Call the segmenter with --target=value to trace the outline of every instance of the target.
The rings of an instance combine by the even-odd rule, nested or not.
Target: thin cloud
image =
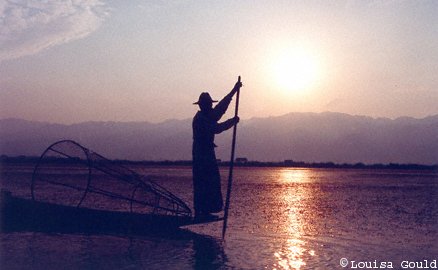
[[[108,14],[108,10],[102,2],[98,0],[65,0],[61,1],[57,0],[49,0],[45,1],[35,0],[11,0],[0,3],[0,62],[5,60],[14,59],[35,54],[50,47],[62,44],[85,37],[98,29]]]

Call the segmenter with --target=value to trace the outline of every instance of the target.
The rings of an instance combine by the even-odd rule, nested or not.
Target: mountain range
[[[340,113],[327,112],[323,113],[292,113],[281,116],[243,120],[238,125],[236,156],[259,161],[278,161],[289,160],[311,162],[355,163],[360,162],[368,164],[383,163],[395,163],[438,164],[438,115],[420,119],[405,117],[395,119],[354,116]],[[170,120],[160,123],[136,122],[87,122],[69,125],[13,119],[0,119],[0,154],[10,156],[26,155],[31,156],[38,156],[52,143],[64,139],[74,140],[86,147],[106,157],[113,159],[146,160],[190,160],[192,139],[191,119],[179,120]],[[217,157],[224,160],[229,160],[232,131],[230,130],[216,136]]]

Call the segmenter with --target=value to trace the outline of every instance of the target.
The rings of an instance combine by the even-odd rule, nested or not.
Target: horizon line
[[[255,119],[266,119],[273,118],[282,117],[293,114],[312,114],[317,115],[330,114],[345,115],[353,117],[361,117],[370,118],[374,120],[384,119],[393,121],[401,119],[410,119],[421,120],[432,117],[438,117],[438,113],[434,114],[430,114],[422,117],[408,116],[407,115],[394,117],[380,116],[372,116],[361,114],[352,114],[348,113],[331,111],[313,112],[307,111],[309,112],[291,112],[279,115],[259,116],[254,116],[247,118],[241,119],[241,121],[247,121]],[[47,124],[60,125],[64,125],[69,126],[87,123],[137,123],[158,124],[162,124],[167,122],[176,121],[187,121],[193,118],[183,118],[179,119],[175,118],[171,118],[155,122],[150,121],[146,120],[86,120],[75,122],[70,123],[54,122],[47,120],[32,120],[24,118],[18,117],[5,117],[0,119],[0,121],[15,120],[21,121],[42,123]]]
[[[264,161],[252,160],[238,161],[242,157],[237,157],[234,163],[234,165],[242,167],[281,167],[304,168],[358,168],[356,169],[365,168],[379,168],[386,169],[384,168],[401,169],[438,169],[438,164],[405,163],[396,163],[392,162],[386,163],[344,162],[340,163],[331,161],[297,161],[288,159],[281,161]],[[135,165],[160,165],[179,166],[177,165],[186,166],[191,165],[192,160],[141,160],[119,159],[111,159],[112,162]],[[23,155],[10,156],[3,154],[0,157],[0,163],[9,162],[13,163],[20,162],[33,162],[39,160],[41,156]],[[225,161],[218,159],[219,166],[225,166],[229,164],[229,160]]]

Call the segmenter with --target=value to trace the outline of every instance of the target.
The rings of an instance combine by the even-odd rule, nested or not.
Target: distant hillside
[[[408,118],[399,118],[394,120],[383,118],[374,118],[336,113],[293,113],[277,117],[257,118],[241,121],[238,131],[237,156],[260,161],[281,161],[287,159],[310,162],[365,163],[403,163],[438,164],[438,115],[422,119]],[[49,144],[62,139],[72,139],[97,152],[110,158],[138,160],[187,160],[191,158],[191,146],[192,140],[191,119],[181,120],[171,120],[156,124],[144,122],[88,122],[71,125],[66,125],[27,121],[18,119],[0,119],[0,154],[12,156],[21,155],[39,155]],[[231,131],[217,136],[217,157],[225,160],[229,159]]]

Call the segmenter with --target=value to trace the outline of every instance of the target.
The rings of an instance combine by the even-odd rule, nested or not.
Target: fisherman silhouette
[[[233,117],[221,123],[217,123],[225,113],[235,93],[242,87],[242,83],[238,81],[230,92],[213,108],[213,103],[218,101],[213,100],[208,92],[201,93],[198,101],[192,104],[199,105],[200,109],[196,114],[193,119],[192,125],[193,129],[193,146],[192,150],[193,160],[193,174],[194,200],[195,218],[202,218],[212,216],[211,213],[217,213],[221,211],[223,207],[223,199],[221,189],[221,182],[218,165],[216,160],[214,139],[215,135],[231,128],[239,122],[239,117]]]

